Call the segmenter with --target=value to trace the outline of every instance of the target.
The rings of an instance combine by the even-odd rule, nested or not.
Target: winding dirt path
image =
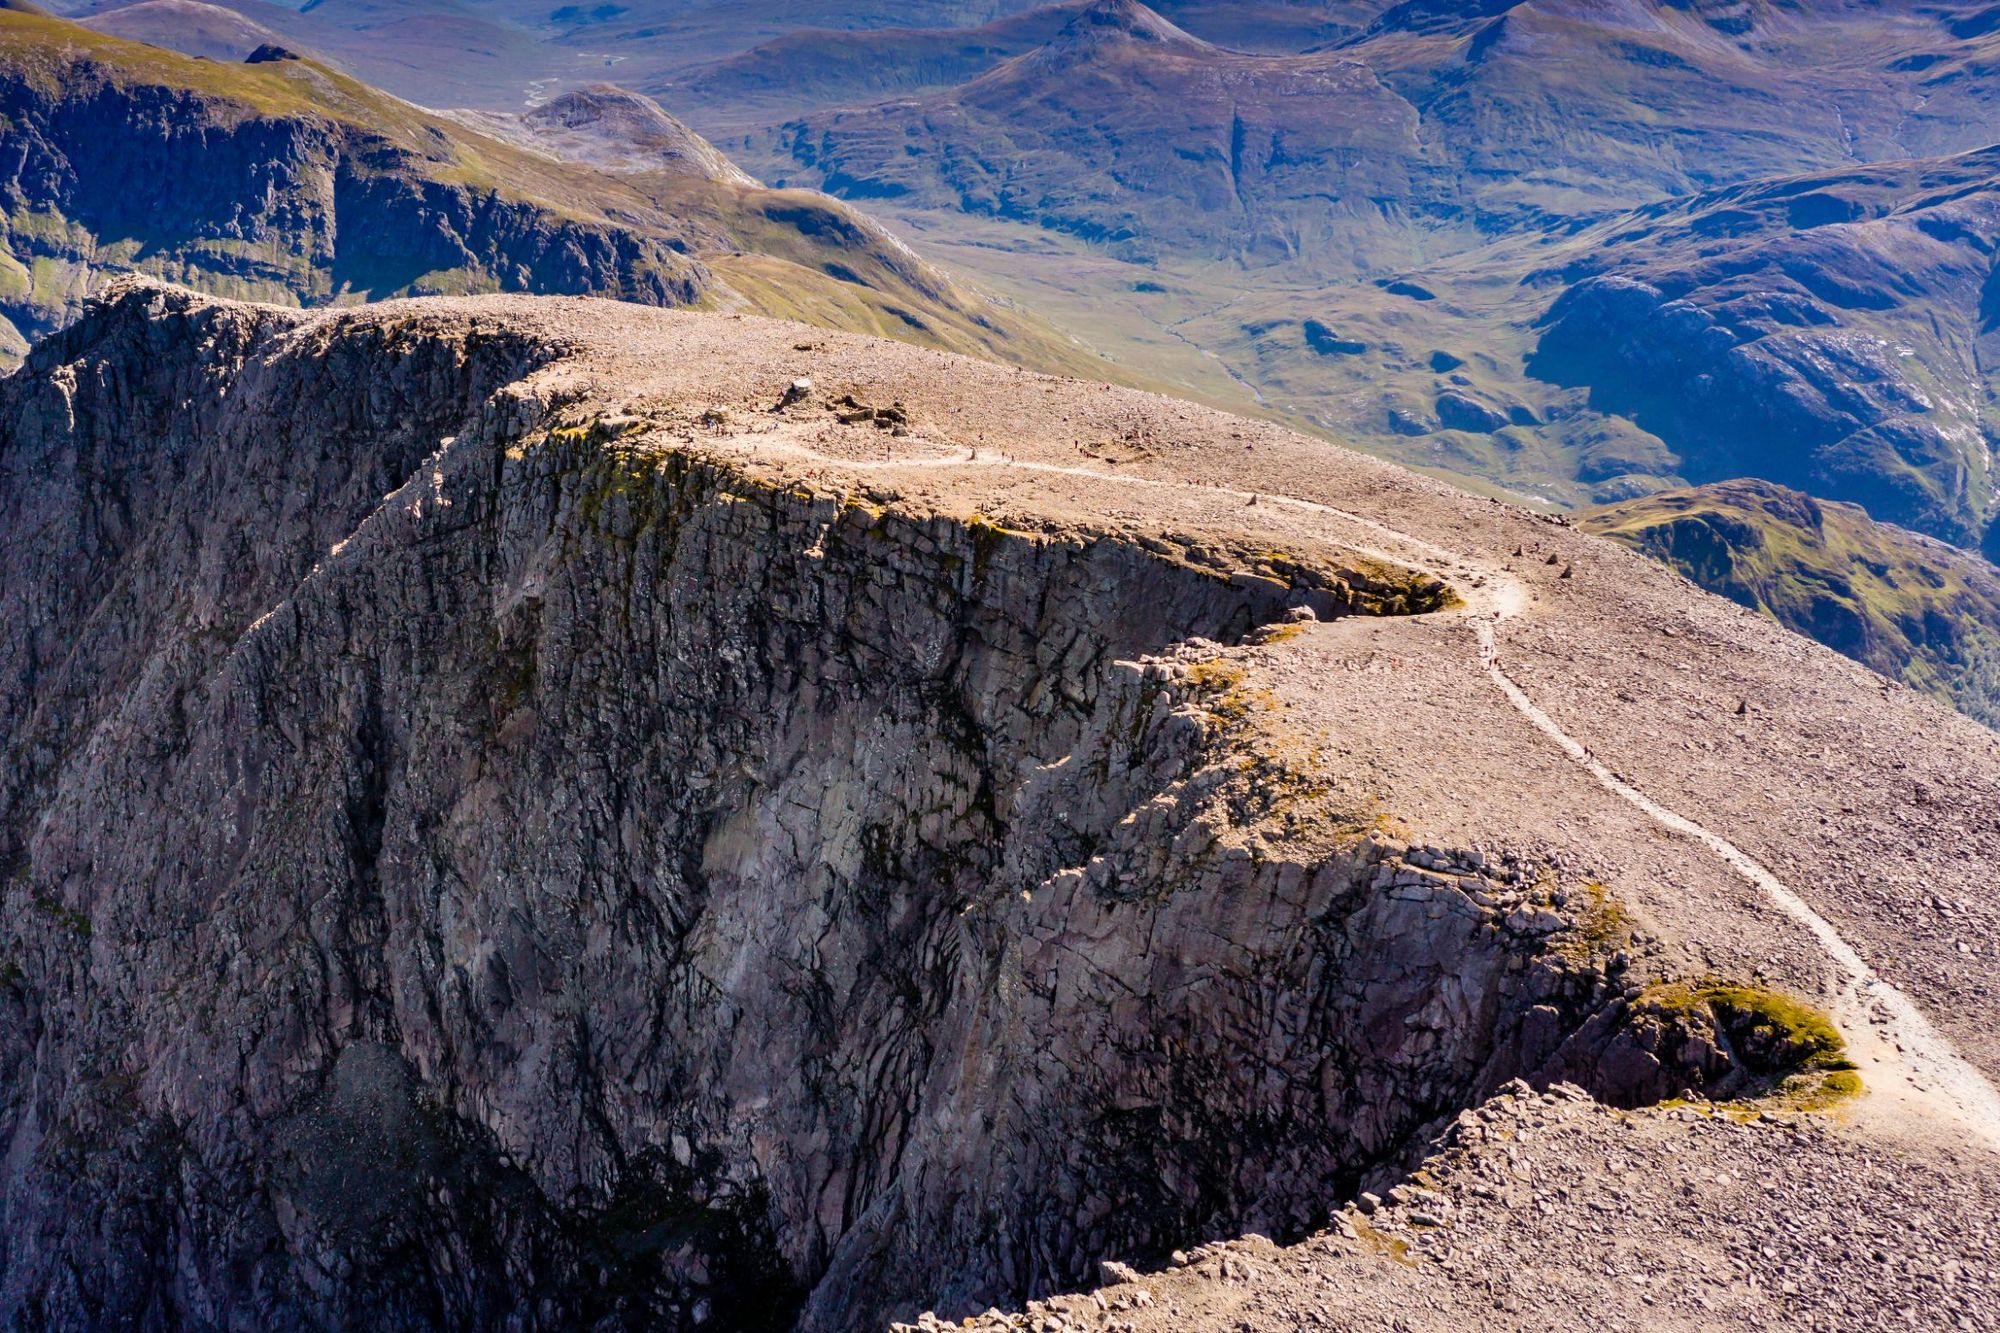
[[[1789,918],[1812,934],[1844,976],[1833,1010],[1835,1018],[1848,1042],[1849,1054],[1862,1068],[1870,1102],[1904,1112],[1947,1117],[2000,1150],[2000,1093],[1940,1035],[1908,996],[1879,976],[1829,922],[1759,862],[1720,835],[1658,803],[1620,778],[1557,724],[1499,666],[1494,624],[1504,616],[1474,618],[1485,669],[1516,709],[1607,789],[1667,829],[1698,840]]]
[[[1497,625],[1526,613],[1532,600],[1526,586],[1504,566],[1440,546],[1352,512],[1295,497],[1188,481],[1169,481],[1112,473],[1093,468],[1017,460],[1000,453],[966,450],[939,457],[886,460],[855,460],[824,454],[794,440],[759,437],[757,452],[772,449],[824,467],[869,471],[992,468],[1076,477],[1098,482],[1184,493],[1193,490],[1327,516],[1385,538],[1391,550],[1340,543],[1368,558],[1398,564],[1437,563],[1473,573],[1469,580],[1433,570],[1458,593],[1465,606],[1451,613],[1474,627],[1482,666],[1516,711],[1610,792],[1668,830],[1696,840],[1817,941],[1843,977],[1833,1013],[1863,1074],[1868,1111],[1943,1122],[2000,1150],[2000,1091],[1958,1053],[1907,995],[1881,977],[1823,916],[1761,863],[1723,836],[1663,805],[1624,781],[1551,718],[1499,664]]]

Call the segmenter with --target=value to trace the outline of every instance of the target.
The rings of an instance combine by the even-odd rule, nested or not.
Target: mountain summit
[[[758,183],[712,144],[648,97],[605,82],[562,94],[519,115],[455,111],[454,117],[497,137],[561,157],[621,173],[654,172],[740,186],[754,186]]]
[[[1098,0],[1075,17],[1046,49],[1052,51],[1080,51],[1104,42],[1133,41],[1178,49],[1194,54],[1213,52],[1216,48],[1188,33],[1139,0]]]
[[[299,48],[300,42],[232,9],[198,0],[139,0],[135,3],[96,12],[81,22],[98,32],[217,61],[239,62],[264,45],[278,45]]]

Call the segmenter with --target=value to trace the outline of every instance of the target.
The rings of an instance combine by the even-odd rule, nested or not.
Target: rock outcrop
[[[899,502],[776,482],[703,445],[695,411],[615,412],[576,392],[555,331],[451,308],[318,319],[133,286],[39,349],[0,391],[0,587],[14,608],[0,652],[0,856],[4,856],[5,1306],[66,1328],[167,1318],[193,1323],[575,1326],[604,1320],[839,1329],[936,1303],[967,1308],[1083,1280],[1103,1257],[1156,1255],[1197,1235],[1305,1228],[1368,1167],[1508,1077],[1576,1066],[1578,1034],[1611,1033],[1637,988],[1607,958],[1620,943],[1571,909],[1533,861],[1412,846],[1363,827],[1305,842],[1256,830],[1316,824],[1311,785],[1273,758],[1215,645],[1295,617],[1413,613],[1448,600],[1430,576],[1362,561],[1295,558],[1278,578],[1239,572],[1255,554],[1189,537],[1153,543],[1085,527],[1031,533]]]

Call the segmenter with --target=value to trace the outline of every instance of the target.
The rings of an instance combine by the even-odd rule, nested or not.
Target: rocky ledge
[[[1766,1111],[1730,1115],[1701,1102],[1630,1116],[1608,1114],[1577,1086],[1559,1084],[1539,1093],[1517,1082],[1458,1118],[1415,1174],[1359,1193],[1311,1237],[1287,1246],[1255,1234],[1178,1251],[1156,1272],[1107,1263],[1094,1290],[948,1321],[928,1311],[897,1332],[1166,1333],[1170,1330],[1302,1329],[1447,1333],[1468,1325],[1513,1330],[1981,1327],[1998,1292],[2000,1212],[1991,1193],[1960,1191],[1965,1158],[1861,1146],[1820,1117]]]

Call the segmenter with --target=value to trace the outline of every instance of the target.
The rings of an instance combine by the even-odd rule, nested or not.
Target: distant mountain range
[[[491,110],[517,110],[524,100],[550,97],[609,78],[649,90],[673,72],[723,58],[797,29],[923,25],[952,28],[976,25],[1035,7],[1035,0],[882,0],[795,0],[680,0],[669,7],[635,3],[486,0],[470,5],[437,0],[319,0],[298,6],[266,0],[136,0],[54,0],[53,8],[107,32],[213,57],[240,44],[240,33],[224,15],[234,14],[386,91],[428,105],[465,105]]]
[[[376,86],[419,102],[505,109],[611,77],[685,107],[701,101],[705,125],[765,123],[776,106],[784,115],[914,88],[949,87],[1051,38],[1078,0],[1047,6],[1032,0],[988,0],[982,3],[849,0],[678,0],[673,5],[483,1],[475,7],[444,0],[317,0],[300,8],[264,0],[52,0],[55,8],[102,31],[215,58],[242,58],[245,23],[328,60]],[[1355,35],[1383,11],[1383,0],[1161,0],[1159,10],[1203,37],[1243,50],[1301,52]]]
[[[1187,32],[1137,0],[1099,0],[1077,10],[1055,38],[958,86],[913,98],[817,113],[775,130],[766,166],[776,175],[859,197],[893,197],[926,207],[949,207],[1070,231],[1144,259],[1218,259],[1313,280],[1376,273],[1469,248],[1485,240],[1729,183],[1811,168],[1980,147],[1990,141],[2000,91],[1977,73],[1999,48],[1988,33],[1956,38],[1948,26],[1867,6],[1818,6],[1810,24],[1746,15],[1740,35],[1712,13],[1664,3],[1395,6],[1354,38],[1308,54],[1244,54]],[[879,50],[886,70],[908,53],[894,43]]]
[[[1994,325],[1991,142],[2000,137],[2000,27],[1977,6],[1583,3],[1394,5],[1321,51],[1249,55],[1192,34],[1136,0],[1100,0],[1044,13],[1068,19],[1054,38],[949,89],[812,113],[732,143],[772,179],[815,185],[913,220],[953,213],[1018,235],[1055,232],[1112,262],[1065,269],[1064,280],[1101,282],[1127,312],[1097,329],[1109,346],[1154,326],[1215,358],[1242,389],[1273,410],[1413,463],[1487,479],[1516,493],[1581,504],[1753,472],[1972,547],[1988,540],[1995,512],[1981,343]],[[879,46],[878,82],[905,65],[902,36]],[[716,67],[736,79],[780,50],[769,46]],[[1038,246],[1022,238],[1004,262],[1026,271]],[[1163,292],[1152,317],[1130,290]],[[1025,32],[1022,17],[982,32]]]
[[[759,127],[799,113],[945,89],[976,79],[1006,61],[1062,39],[1066,28],[1093,9],[1093,0],[1066,0],[1006,16],[975,28],[799,29],[724,58],[663,79],[650,90],[680,106],[698,108],[704,124],[718,132]],[[1360,31],[1381,4],[1366,2],[1310,4],[1188,0],[1158,5],[1158,15],[1170,15],[1192,40],[1194,33],[1210,34],[1234,53],[1296,54],[1325,47]],[[1139,15],[1134,26],[1143,29],[1147,22]]]
[[[0,103],[10,151],[0,175],[0,351],[18,357],[28,341],[69,321],[104,275],[133,269],[235,297],[313,304],[411,294],[512,291],[607,295],[645,303],[772,313],[1055,368],[1092,369],[1096,360],[1023,315],[961,290],[870,221],[821,196],[765,189],[652,101],[608,86],[568,93],[522,114],[431,112],[394,98],[320,63],[267,43],[244,64],[185,57],[14,8],[0,12]]]
[[[1947,158],[1894,161],[1737,186],[1646,206],[1559,234],[1505,239],[1392,279],[1245,294],[1190,322],[1188,336],[1214,347],[1288,409],[1407,461],[1487,478],[1510,489],[1568,504],[1610,502],[1665,487],[1754,475],[1866,507],[1871,514],[1973,548],[1993,544],[1997,484],[1989,460],[1994,390],[2000,150],[1986,149]]]
[[[1053,40],[945,93],[817,114],[778,130],[774,171],[847,197],[969,212],[1061,230],[1135,260],[1224,259],[1256,267],[1301,263],[1314,275],[1401,266],[1421,256],[1427,242],[1405,222],[1415,200],[1428,207],[1457,190],[1453,174],[1423,160],[1416,112],[1365,67],[1337,53],[1292,57],[1244,56],[1201,41],[1140,4],[1099,1],[1079,11]]]
[[[1560,280],[1561,294],[1537,322],[1538,339],[1525,367],[1536,380],[1587,388],[1591,407],[1629,419],[1664,443],[1660,469],[1704,481],[1749,473],[1865,505],[1875,515],[1972,546],[2000,541],[1989,446],[2000,328],[2000,147],[1949,158],[1893,162],[1730,189],[1647,210],[1591,234],[1596,243],[1531,281]]]

